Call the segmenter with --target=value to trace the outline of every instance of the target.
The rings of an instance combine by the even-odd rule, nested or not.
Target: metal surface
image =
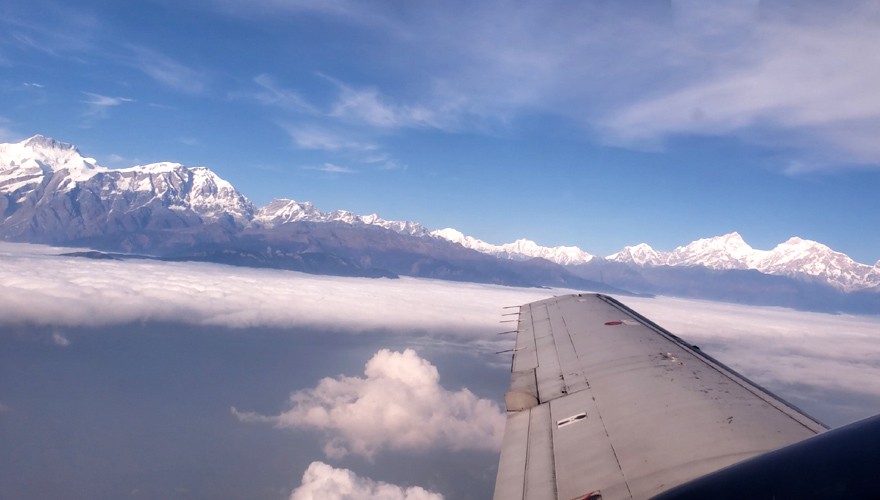
[[[823,432],[824,426],[613,299],[599,295],[571,295],[532,303],[521,307],[512,364],[511,387],[507,395],[508,419],[494,498],[577,498],[600,490],[603,500],[619,498],[646,498],[717,469]],[[510,482],[520,485],[511,490]]]

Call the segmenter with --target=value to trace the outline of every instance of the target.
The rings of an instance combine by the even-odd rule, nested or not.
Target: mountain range
[[[697,240],[668,252],[657,251],[644,243],[626,247],[620,251],[605,257],[596,257],[576,247],[567,246],[553,247],[542,247],[531,241],[523,239],[504,245],[493,245],[465,235],[453,229],[441,229],[430,234],[485,253],[511,259],[525,259],[539,257],[567,266],[583,265],[598,259],[641,267],[667,266],[680,267],[701,267],[714,270],[755,270],[764,274],[793,277],[808,280],[816,280],[847,292],[865,290],[880,291],[880,261],[872,266],[856,262],[845,254],[837,252],[818,242],[793,237],[769,251],[753,249],[735,232],[721,236]]]
[[[200,260],[332,274],[380,277],[403,275],[526,286],[557,286],[612,292],[662,293],[816,309],[880,313],[880,261],[872,266],[860,263],[819,243],[794,237],[770,250],[754,250],[736,233],[695,241],[666,253],[642,243],[601,258],[573,246],[544,247],[525,239],[502,245],[490,244],[450,228],[431,231],[416,222],[384,220],[376,214],[360,215],[347,211],[322,212],[311,203],[279,198],[257,208],[245,196],[206,167],[191,167],[165,162],[114,170],[100,166],[93,158],[84,157],[75,146],[38,135],[18,143],[0,144],[0,237],[6,240],[90,247],[121,259],[138,255],[177,260]]]

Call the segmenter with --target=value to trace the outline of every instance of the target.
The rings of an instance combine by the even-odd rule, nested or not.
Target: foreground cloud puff
[[[495,450],[499,448],[504,426],[504,415],[495,402],[477,397],[466,388],[456,391],[449,391],[440,386],[437,368],[410,349],[398,353],[382,348],[366,365],[364,378],[356,377],[323,378],[315,388],[296,391],[290,396],[291,408],[279,415],[270,417],[231,410],[240,420],[251,422],[272,422],[278,427],[320,429],[330,436],[323,449],[328,457],[340,458],[348,454],[356,454],[371,459],[383,449],[424,451],[430,448]]]
[[[312,462],[303,475],[302,484],[291,493],[290,500],[334,500],[357,499],[396,500],[442,500],[444,496],[418,487],[403,487],[358,476],[348,469],[338,469],[322,462]]]

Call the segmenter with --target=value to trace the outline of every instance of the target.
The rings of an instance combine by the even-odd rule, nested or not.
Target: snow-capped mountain
[[[62,241],[103,234],[108,232],[177,227],[190,227],[207,223],[215,223],[229,227],[239,227],[248,222],[254,211],[253,205],[229,183],[204,167],[188,168],[176,163],[159,163],[116,170],[101,167],[91,158],[83,157],[74,146],[37,135],[19,143],[0,145],[0,214],[5,215],[1,223],[7,237],[32,237],[42,241]]]
[[[463,234],[459,231],[451,228],[432,231],[431,235],[463,246],[475,250],[501,258],[516,260],[524,260],[539,257],[561,265],[568,265],[583,264],[589,262],[594,256],[574,246],[543,247],[530,240],[520,239],[512,243],[501,245],[494,245],[486,242]]]
[[[648,266],[661,265],[665,263],[667,258],[667,254],[655,250],[645,243],[641,243],[634,246],[626,246],[620,251],[606,257],[607,260],[640,266]]]
[[[756,270],[766,274],[815,279],[845,291],[872,289],[880,286],[880,267],[860,264],[845,255],[817,242],[794,237],[768,251],[755,249],[748,245],[737,232],[698,240],[669,252],[660,252],[643,243],[632,247],[626,247],[620,252],[607,256],[606,260],[642,266],[700,266],[715,270],[744,269]]]
[[[753,267],[754,262],[759,261],[763,256],[764,252],[755,250],[744,241],[739,233],[734,232],[722,236],[697,240],[685,246],[679,247],[672,251],[666,258],[666,264],[676,266],[692,266],[697,265],[715,269],[748,269]]]
[[[414,236],[428,236],[428,231],[420,224],[408,221],[388,221],[375,214],[361,216],[345,210],[338,210],[331,212],[322,212],[310,202],[299,202],[289,199],[274,199],[267,205],[257,211],[253,219],[253,224],[260,227],[271,228],[288,223],[305,221],[312,222],[337,222],[355,225],[364,225],[377,226],[403,234]]]
[[[768,274],[791,276],[807,275],[818,279],[846,291],[874,288],[880,286],[880,273],[878,267],[858,263],[846,255],[817,242],[794,237],[766,253],[763,259],[756,263],[754,268]]]
[[[461,269],[448,260],[457,250],[476,251],[508,261],[526,261],[538,257],[563,266],[599,269],[599,280],[625,276],[605,265],[615,263],[626,264],[627,279],[639,276],[647,268],[699,267],[718,271],[753,270],[766,274],[825,284],[844,292],[869,291],[880,292],[880,261],[871,266],[860,263],[817,242],[793,238],[771,250],[757,250],[748,245],[738,233],[701,239],[668,252],[656,251],[644,242],[600,259],[574,246],[544,247],[524,238],[504,245],[494,245],[449,228],[430,232],[416,222],[385,220],[376,214],[359,215],[343,210],[323,212],[310,203],[278,198],[259,210],[232,185],[205,167],[186,167],[178,163],[158,163],[111,170],[84,156],[72,145],[38,135],[16,144],[0,144],[0,237],[20,241],[91,244],[130,251],[176,251],[206,244],[220,255],[227,251],[226,243],[250,238],[249,259],[266,248],[286,240],[267,237],[277,228],[288,227],[287,235],[297,234],[303,248],[284,254],[295,255],[297,251],[320,252],[336,245],[352,245],[338,250],[358,262],[344,265],[371,265],[372,257],[358,254],[358,248],[403,245],[401,237],[359,232],[361,227],[379,228],[416,240],[407,240],[413,259],[400,273],[422,275],[429,267],[435,275],[463,277]],[[331,226],[307,226],[297,222],[346,224],[346,240]],[[523,279],[485,275],[478,279],[501,282]],[[537,282],[561,270],[553,269]]]
[[[44,241],[58,241],[92,236],[106,232],[185,227],[214,223],[229,227],[255,226],[269,228],[282,224],[301,221],[330,222],[375,226],[413,236],[426,236],[429,232],[417,222],[385,220],[376,214],[361,216],[348,211],[322,212],[310,203],[284,199],[274,200],[265,207],[258,209],[229,183],[205,167],[186,167],[178,163],[164,162],[119,169],[109,169],[98,165],[94,159],[82,156],[75,146],[38,135],[17,144],[0,144],[0,213],[7,216],[0,221],[7,237],[54,236],[36,239]]]
[[[607,256],[605,260],[639,267],[652,266],[690,267],[697,266],[715,270],[756,270],[765,274],[813,280],[827,284],[846,292],[862,290],[880,290],[880,262],[872,266],[858,263],[847,256],[819,243],[794,237],[770,250],[753,249],[736,231],[721,236],[697,240],[668,252],[658,251],[644,243],[625,247],[621,251]],[[448,228],[430,232],[432,236],[450,241],[471,249],[506,259],[521,260],[538,257],[563,265],[581,265],[592,261],[595,257],[577,247],[542,247],[529,240],[521,239],[513,243],[495,245],[464,234],[454,229]]]

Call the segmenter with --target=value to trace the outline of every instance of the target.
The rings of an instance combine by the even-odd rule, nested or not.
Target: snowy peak
[[[425,236],[429,233],[424,227],[417,223],[408,221],[391,221],[383,219],[376,214],[362,216],[346,210],[338,210],[331,212],[322,212],[309,202],[299,202],[289,199],[274,199],[266,206],[258,210],[253,219],[255,225],[268,228],[279,226],[288,223],[304,221],[315,222],[335,222],[353,225],[378,226],[399,233],[414,236]]]
[[[794,237],[768,251],[765,258],[756,264],[755,268],[765,273],[792,276],[800,274],[814,277],[848,291],[878,285],[880,281],[872,275],[873,267],[856,262],[846,255],[817,242]]]
[[[305,220],[314,220],[321,217],[322,213],[309,202],[303,202],[303,203],[288,199],[274,199],[267,205],[259,209],[256,213],[253,221],[265,227],[272,227],[287,223]]]
[[[619,252],[608,256],[606,260],[641,266],[665,265],[672,266],[699,266],[717,270],[744,269],[756,270],[766,274],[779,275],[819,281],[845,291],[880,288],[880,266],[873,267],[855,262],[846,255],[817,242],[794,237],[768,251],[752,249],[737,232],[720,236],[697,240],[685,246],[681,246],[668,253],[655,251],[650,246],[643,244],[625,248]]]
[[[433,231],[429,234],[436,238],[443,239],[460,245],[464,247],[484,253],[499,256],[503,253],[502,247],[490,244],[478,239],[465,235],[459,231],[452,228],[447,228]]]
[[[230,184],[205,167],[188,168],[178,163],[165,162],[120,169],[108,169],[98,165],[94,159],[83,157],[74,145],[38,135],[16,144],[0,144],[0,203],[16,213],[9,222],[20,227],[39,226],[36,221],[48,212],[59,227],[67,227],[64,232],[77,231],[96,232],[104,222],[117,227],[142,226],[149,225],[150,214],[170,226],[195,224],[201,221],[223,221],[241,225],[252,217],[253,205]],[[85,221],[82,212],[84,202],[89,208],[88,217],[93,221]],[[117,222],[127,214],[126,222]],[[162,215],[162,210],[174,212]]]
[[[617,253],[607,256],[606,260],[632,264],[643,266],[655,266],[665,264],[669,254],[658,252],[645,243],[641,243],[634,246],[627,246]]]
[[[748,269],[754,261],[759,260],[763,257],[763,252],[754,249],[746,243],[739,233],[734,232],[716,237],[697,240],[685,246],[676,248],[669,256],[667,261],[668,265],[679,265],[683,266],[696,265],[717,269]]]
[[[802,239],[798,237],[793,237],[785,242],[778,245],[770,252],[764,262],[765,267],[780,265],[784,265],[795,261],[814,260],[820,257],[843,258],[850,259],[842,253],[833,251],[832,249],[820,243],[814,241]]]
[[[74,152],[78,153],[77,149],[74,145],[56,140],[39,134],[37,134],[19,143],[21,146],[35,150],[53,150]]]
[[[438,238],[444,239],[451,242],[461,244],[462,246],[466,246],[464,242],[469,238],[470,239],[476,241],[480,241],[473,238],[465,236],[464,234],[457,230],[452,228],[445,228],[442,229],[431,231],[431,235]]]
[[[71,189],[75,182],[90,178],[95,173],[106,170],[96,165],[95,159],[82,157],[76,147],[41,135],[37,135],[18,143],[0,144],[0,192],[18,192],[19,197],[47,182],[56,172],[70,179],[58,187]]]
[[[563,265],[573,265],[587,263],[594,257],[575,246],[544,247],[528,239],[521,239],[502,245],[494,245],[478,239],[468,236],[454,229],[446,228],[429,233],[434,237],[447,240],[477,251],[501,258],[516,260],[525,260],[533,258],[542,258]]]

